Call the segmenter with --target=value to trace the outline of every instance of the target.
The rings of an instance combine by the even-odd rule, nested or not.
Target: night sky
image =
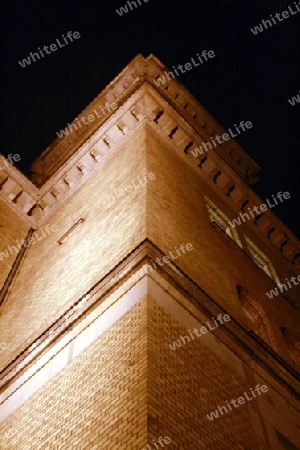
[[[216,55],[214,59],[179,76],[179,80],[226,130],[242,120],[252,122],[254,127],[235,139],[261,167],[261,180],[254,189],[263,200],[280,191],[289,191],[292,197],[272,210],[295,234],[300,235],[298,204],[299,193],[300,103],[291,106],[287,100],[300,93],[300,11],[255,35],[249,30],[274,15],[288,10],[289,5],[297,12],[294,1],[180,0],[140,0],[141,5],[120,16],[115,11],[126,4],[125,0],[42,2],[13,1],[2,7],[2,145],[1,152],[6,158],[9,153],[18,153],[22,158],[15,166],[30,177],[30,165],[56,137],[56,132],[67,126],[119,73],[139,52],[146,56],[153,53],[168,67],[183,65],[203,50],[213,50]],[[23,68],[18,62],[45,45],[49,46],[69,31],[78,31],[81,37]]]

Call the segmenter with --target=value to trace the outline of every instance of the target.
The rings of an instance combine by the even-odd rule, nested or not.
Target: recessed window
[[[211,223],[214,223],[222,230],[233,240],[242,248],[242,245],[239,239],[237,232],[234,228],[230,226],[230,221],[228,217],[206,196],[204,196],[206,203],[207,208],[208,210]]]
[[[250,255],[257,266],[263,270],[267,275],[275,281],[277,285],[280,285],[280,281],[276,272],[269,258],[246,236],[245,235],[245,239],[247,243]]]

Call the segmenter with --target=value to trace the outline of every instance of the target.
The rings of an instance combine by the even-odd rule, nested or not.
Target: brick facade
[[[232,220],[247,206],[263,204],[250,187],[258,180],[258,166],[233,140],[197,159],[190,152],[223,128],[201,107],[176,79],[157,89],[153,81],[164,67],[154,56],[144,58],[139,54],[82,113],[86,115],[102,101],[117,102],[119,108],[84,130],[53,142],[35,163],[33,181],[25,179],[13,166],[1,171],[1,252],[16,240],[24,240],[31,229],[38,239],[17,256],[10,253],[0,263],[0,275],[3,286],[0,310],[0,421],[0,449],[100,449],[141,450],[167,435],[171,440],[168,449],[276,449],[295,448],[300,439],[298,412],[299,386],[299,285],[271,299],[265,293],[276,287],[276,282],[254,263],[249,247],[249,239],[267,256],[281,282],[299,274],[299,242],[270,209],[258,219],[243,223],[231,234],[210,217],[207,198],[224,215]],[[211,422],[206,415],[258,385],[268,385],[268,392]],[[229,322],[173,351],[170,344],[220,314],[229,314]],[[153,265],[156,258],[172,255],[167,263]],[[182,252],[182,243],[192,245],[192,250]]]

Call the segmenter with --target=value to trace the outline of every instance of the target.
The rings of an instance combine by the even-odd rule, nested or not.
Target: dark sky
[[[289,191],[292,197],[272,210],[295,234],[300,235],[298,205],[299,194],[300,104],[290,105],[287,100],[300,93],[300,12],[255,35],[250,30],[264,19],[288,9],[289,4],[297,12],[294,2],[265,0],[256,1],[234,0],[149,0],[120,17],[115,10],[126,4],[125,0],[68,1],[13,2],[2,7],[2,124],[2,154],[19,153],[22,160],[15,165],[26,175],[30,175],[30,165],[56,137],[55,132],[62,129],[77,116],[139,52],[146,56],[153,52],[170,70],[173,65],[184,64],[203,50],[213,50],[217,56],[205,64],[179,76],[179,80],[215,118],[226,129],[243,120],[253,122],[253,128],[235,139],[262,167],[261,180],[254,189],[263,200],[280,191]],[[69,31],[78,31],[82,37],[22,69],[18,62],[45,45],[49,46]]]

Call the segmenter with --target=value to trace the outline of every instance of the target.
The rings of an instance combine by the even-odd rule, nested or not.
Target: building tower
[[[204,449],[239,450],[297,449],[300,441],[299,422],[299,378],[300,350],[299,312],[299,242],[271,210],[274,202],[288,199],[288,192],[263,201],[251,189],[258,180],[259,167],[212,117],[175,78],[158,85],[157,81],[167,69],[152,54],[148,58],[138,55],[41,155],[33,165],[34,176],[29,180],[3,158],[0,174],[1,236],[0,271],[1,284],[0,339],[1,392],[0,403],[0,448],[4,450],[58,449],[63,450],[153,450],[162,449],[199,450]]]

